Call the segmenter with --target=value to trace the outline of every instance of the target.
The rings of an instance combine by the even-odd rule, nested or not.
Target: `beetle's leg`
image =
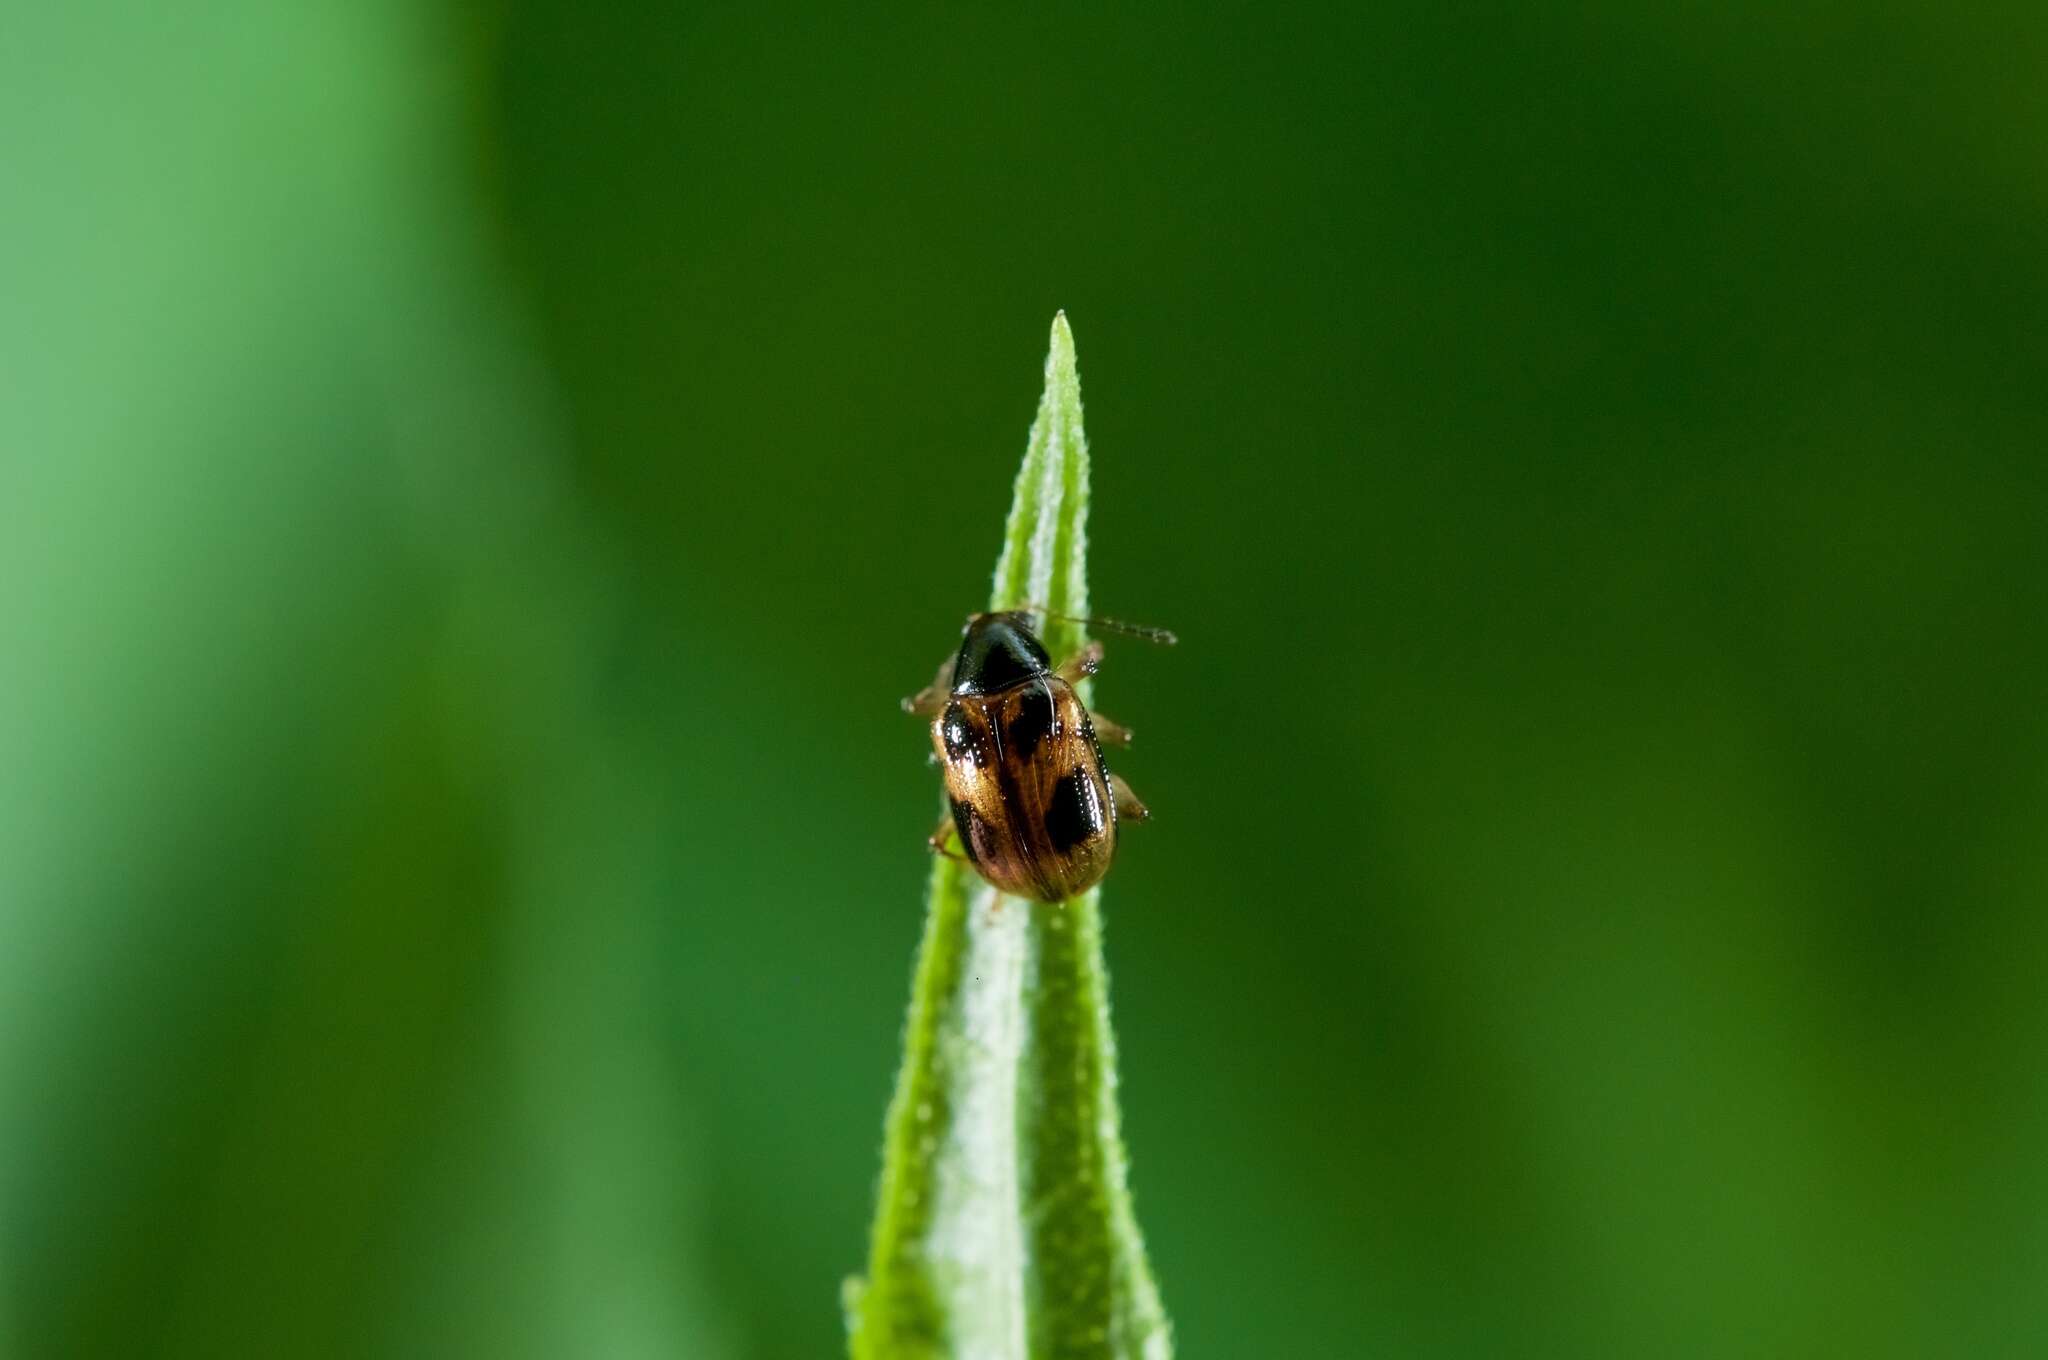
[[[1101,641],[1091,641],[1078,653],[1055,668],[1055,675],[1071,684],[1095,673],[1103,657],[1104,651]]]
[[[1119,775],[1112,773],[1109,780],[1117,815],[1120,820],[1141,821],[1149,820],[1151,814],[1146,806],[1137,796],[1126,781]]]
[[[951,687],[956,656],[949,656],[940,666],[931,684],[916,694],[900,700],[904,712],[929,719],[938,716],[945,707]]]
[[[1129,746],[1134,735],[1131,729],[1098,713],[1091,712],[1089,716],[1092,728],[1098,742],[1117,746]]]
[[[934,852],[959,862],[966,863],[966,857],[948,848],[948,842],[956,830],[956,826],[950,812],[941,819],[928,840],[928,844]]]

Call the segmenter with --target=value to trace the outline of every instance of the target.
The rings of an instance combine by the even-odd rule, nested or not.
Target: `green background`
[[[1184,1357],[2037,1355],[2048,1342],[2048,564],[2047,11],[1933,5],[1029,7],[1006,17],[927,4],[834,14],[567,3],[1,4],[0,16],[0,1345],[9,1355],[818,1357],[841,1353],[838,1281],[861,1265],[937,796],[922,734],[897,712],[984,594],[1055,308],[1075,325],[1095,461],[1091,586],[1103,612],[1177,628],[1177,651],[1114,646],[1099,695],[1143,739],[1121,765],[1155,809],[1104,896],[1137,1204]]]

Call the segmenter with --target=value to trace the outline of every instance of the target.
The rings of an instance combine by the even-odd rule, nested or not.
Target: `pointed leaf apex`
[[[1051,326],[1046,370],[1049,387],[1056,375],[1062,385],[1072,381],[1077,385],[1077,369],[1075,345],[1072,331],[1063,310],[1056,314]]]

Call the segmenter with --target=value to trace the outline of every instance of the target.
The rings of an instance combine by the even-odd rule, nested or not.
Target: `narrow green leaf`
[[[1131,1207],[1116,1095],[1116,1072],[1097,890],[1056,905],[999,895],[963,864],[936,857],[897,1087],[887,1118],[885,1155],[867,1280],[850,1282],[846,1299],[853,1360],[1168,1360],[1169,1332]],[[1043,397],[1029,435],[990,601],[993,610],[1035,604],[1078,619],[1089,610],[1085,572],[1088,459],[1072,335],[1063,314],[1053,321]],[[1042,638],[1056,659],[1086,642],[1081,623],[1049,618]]]

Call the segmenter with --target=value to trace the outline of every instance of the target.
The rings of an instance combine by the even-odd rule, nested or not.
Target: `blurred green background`
[[[1105,902],[1137,1202],[1185,1357],[2039,1355],[2048,1343],[2048,565],[2047,9],[1915,6],[1440,6],[794,10],[530,1],[56,6],[4,0],[0,20],[0,1345],[10,1356],[823,1356],[841,1354],[838,1281],[861,1264],[936,804],[923,736],[897,712],[984,594],[1055,308],[1076,326],[1095,460],[1092,585],[1099,609],[1179,629],[1179,650],[1114,649],[1102,702],[1144,735],[1125,765],[1159,817],[1129,844]]]

